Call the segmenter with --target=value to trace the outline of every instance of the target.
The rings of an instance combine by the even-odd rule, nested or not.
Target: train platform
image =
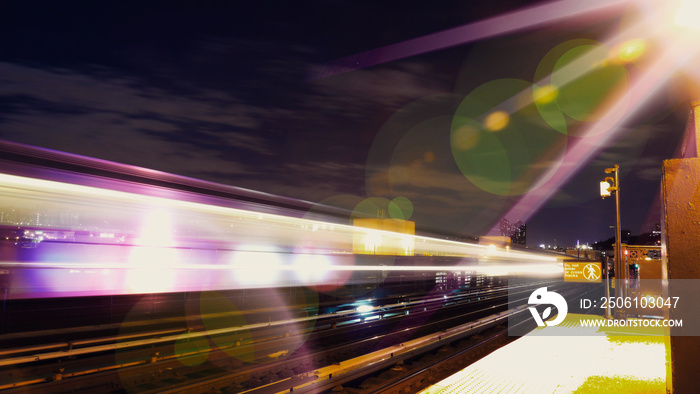
[[[668,335],[661,329],[654,331],[616,327],[606,328],[581,326],[581,320],[606,320],[599,316],[569,314],[563,322],[556,326],[539,328],[499,349],[459,372],[423,390],[420,394],[493,393],[666,393],[667,366],[670,366]]]

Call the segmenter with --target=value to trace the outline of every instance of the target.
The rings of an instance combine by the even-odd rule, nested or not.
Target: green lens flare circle
[[[400,196],[390,200],[380,197],[372,197],[364,200],[357,204],[353,210],[352,218],[387,218],[403,220],[408,220],[412,217],[413,211],[413,204],[408,198]]]
[[[488,82],[476,88],[465,97],[457,109],[451,125],[450,140],[453,157],[462,174],[473,184],[486,192],[504,196],[521,195],[529,190],[548,166],[557,165],[557,160],[566,144],[566,136],[554,129],[542,119],[534,103],[531,82],[517,79],[500,79]],[[543,92],[547,95],[552,96],[554,92]]]
[[[601,109],[605,103],[613,98],[616,92],[625,90],[628,83],[627,74],[625,66],[614,62],[609,58],[609,49],[603,46],[591,45],[582,45],[567,51],[555,64],[551,79],[553,85],[558,87],[559,91],[555,101],[564,114],[578,121],[594,121],[600,118]]]
[[[551,127],[564,134],[574,135],[579,122],[599,120],[608,103],[618,99],[629,85],[627,70],[618,53],[598,42],[586,39],[576,39],[561,43],[547,53],[538,66],[534,76],[533,99],[540,114]]]
[[[413,213],[413,205],[409,199],[405,197],[397,197],[390,201],[388,208],[388,212],[390,217],[394,219],[406,220],[410,219]]]
[[[357,204],[353,210],[351,217],[352,219],[359,218],[377,218],[386,216],[387,212],[389,208],[390,200],[380,197],[371,197],[364,200]]]

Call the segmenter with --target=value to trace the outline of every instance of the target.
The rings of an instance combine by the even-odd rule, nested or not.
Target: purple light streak
[[[635,81],[631,84],[630,88],[623,97],[617,100],[610,107],[600,121],[594,123],[585,131],[584,136],[576,141],[568,148],[560,165],[551,167],[542,175],[541,179],[548,179],[543,184],[537,185],[522,197],[503,217],[519,218],[523,221],[527,221],[533,215],[546,203],[561,186],[578,172],[601,148],[605,146],[624,130],[619,126],[637,112],[642,106],[663,84],[670,76],[691,58],[694,52],[690,51],[685,51],[682,45],[678,44],[669,48],[657,57],[656,61]],[[500,235],[500,220],[489,230],[489,235]]]
[[[309,74],[307,80],[314,80],[414,56],[515,32],[574,17],[579,17],[585,14],[605,11],[630,4],[630,0],[594,0],[590,1],[570,0],[562,0],[525,8],[469,24],[367,51],[339,59],[314,67]]]

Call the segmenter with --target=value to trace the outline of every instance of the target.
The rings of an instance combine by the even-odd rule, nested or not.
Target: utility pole
[[[613,194],[615,195],[616,220],[615,225],[615,262],[614,266],[616,285],[616,297],[625,297],[625,281],[619,279],[624,279],[626,271],[621,258],[621,229],[619,193],[620,189],[619,184],[619,166],[617,164],[612,168],[606,168],[605,173],[609,174],[614,172],[614,177],[607,177],[601,182],[600,187],[601,197],[604,198]],[[624,318],[624,311],[618,309],[615,312],[616,317]],[[611,315],[610,307],[608,302],[608,307],[606,311],[606,317],[610,319]],[[606,282],[606,297],[609,298],[609,286]],[[609,283],[609,274],[607,278]]]

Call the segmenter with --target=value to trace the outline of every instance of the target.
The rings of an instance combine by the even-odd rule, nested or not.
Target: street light
[[[600,183],[600,192],[603,199],[613,194],[615,195],[616,207],[615,241],[616,243],[614,271],[617,282],[616,293],[616,297],[624,297],[624,289],[623,288],[624,282],[618,279],[624,278],[624,270],[622,265],[621,252],[620,213],[619,192],[620,188],[618,175],[620,166],[616,165],[612,168],[606,168],[605,171],[606,174],[614,173],[614,177],[606,177],[604,181]],[[609,300],[609,275],[606,275],[606,296]],[[606,317],[611,318],[610,305],[608,302],[608,307],[606,311]],[[616,315],[622,314],[618,308]],[[607,261],[606,266],[607,269]]]

